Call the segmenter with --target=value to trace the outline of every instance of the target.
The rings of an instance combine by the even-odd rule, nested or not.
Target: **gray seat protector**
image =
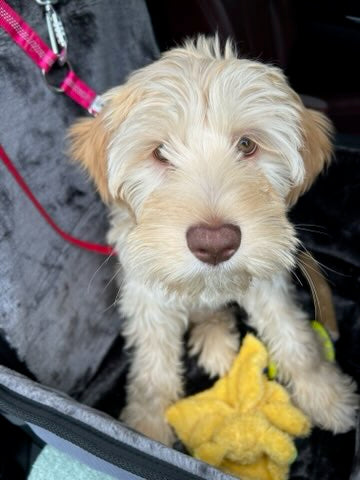
[[[142,461],[141,456],[151,456],[150,465],[162,463],[164,465],[155,470],[164,472],[153,476],[149,470],[147,478],[162,478],[172,480],[177,477],[165,472],[173,467],[179,467],[178,478],[200,478],[218,480],[230,480],[232,477],[200,461],[141,435],[105,414],[77,402],[63,393],[52,390],[4,367],[0,366],[0,409],[11,415],[27,421],[30,425],[35,424],[34,432],[49,443],[72,455],[91,466],[118,478],[118,471],[110,466],[106,466],[92,457],[86,458],[86,451],[80,452],[78,448],[72,449],[69,443],[62,440],[69,440],[75,443],[71,437],[71,427],[61,438],[56,435],[58,429],[57,420],[47,422],[46,429],[53,434],[46,433],[42,427],[40,420],[25,418],[20,411],[16,413],[16,402],[7,402],[6,408],[2,407],[4,396],[1,386],[23,397],[29,401],[43,406],[44,416],[48,407],[54,412],[60,412],[75,422],[80,422],[99,432],[99,442],[101,433],[137,450],[137,461],[132,463],[134,468]],[[101,447],[94,443],[95,457]],[[120,452],[114,462],[122,460]],[[185,476],[183,472],[187,472],[190,476]]]
[[[0,331],[40,382],[75,395],[80,392],[92,377],[119,331],[120,320],[113,304],[117,289],[111,279],[114,273],[114,259],[105,263],[105,257],[79,249],[67,243],[50,229],[0,162]],[[106,210],[85,174],[75,165],[70,163],[66,155],[65,131],[76,118],[88,114],[67,97],[55,94],[47,88],[39,70],[1,29],[0,34],[0,102],[1,108],[0,141],[42,204],[62,229],[83,239],[104,243],[107,224]],[[159,55],[144,0],[60,0],[55,6],[63,21],[69,40],[69,58],[77,74],[99,93],[123,82],[129,72],[154,60]],[[9,4],[49,43],[46,26],[41,7],[33,0],[9,0]]]

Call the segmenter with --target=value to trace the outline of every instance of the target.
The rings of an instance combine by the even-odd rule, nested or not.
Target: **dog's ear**
[[[88,172],[104,202],[109,203],[112,199],[108,185],[108,146],[113,134],[125,119],[133,105],[139,98],[139,96],[129,83],[126,85],[114,88],[105,94],[104,98],[106,105],[102,111],[94,118],[86,118],[78,120],[68,131],[68,137],[70,142],[69,153],[72,158],[80,163],[84,169]]]
[[[108,187],[107,174],[107,147],[109,139],[109,134],[104,127],[101,114],[94,118],[86,118],[78,120],[69,130],[70,147],[69,152],[72,158],[80,163],[87,171],[94,182],[100,195],[107,204],[110,200],[110,195]]]
[[[287,198],[288,206],[294,205],[300,196],[308,190],[315,180],[318,175],[330,161],[332,156],[332,141],[333,127],[329,119],[322,113],[309,109],[304,108],[302,114],[303,144],[301,152],[304,163],[305,171],[305,177],[303,182],[291,190]]]

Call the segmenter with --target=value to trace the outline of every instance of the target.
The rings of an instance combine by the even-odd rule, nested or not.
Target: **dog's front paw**
[[[292,384],[294,400],[303,411],[308,414],[314,424],[320,427],[335,433],[343,433],[355,427],[356,422],[356,415],[359,408],[359,396],[355,393],[356,389],[356,384],[350,377],[342,373],[335,365],[328,363],[323,363],[315,372],[311,372],[299,378],[293,380]]]
[[[121,413],[120,420],[122,421],[132,428],[152,439],[160,442],[170,447],[175,441],[175,436],[171,428],[165,420],[164,412],[160,411],[155,412],[151,411],[142,405],[136,404],[128,404]]]
[[[231,310],[224,310],[209,316],[209,320],[194,325],[191,331],[189,342],[189,353],[193,356],[198,356],[198,364],[212,377],[225,375],[229,370],[239,349],[240,338],[235,326],[235,318]]]

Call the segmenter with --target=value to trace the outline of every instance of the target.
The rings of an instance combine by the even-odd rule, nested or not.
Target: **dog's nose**
[[[186,234],[187,243],[190,250],[197,258],[203,262],[214,265],[216,265],[231,258],[240,246],[241,238],[241,232],[239,227],[231,224],[227,224],[219,226],[196,225],[189,228]]]

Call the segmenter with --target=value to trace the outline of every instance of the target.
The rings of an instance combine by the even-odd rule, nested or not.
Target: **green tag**
[[[277,369],[276,365],[274,361],[270,360],[268,365],[267,372],[268,377],[270,380],[274,380],[276,378],[277,374]]]
[[[331,338],[329,334],[325,328],[320,322],[316,321],[311,321],[311,325],[314,330],[318,335],[318,336],[323,348],[323,352],[325,357],[327,361],[332,362],[336,361],[335,360],[335,352],[333,344]]]
[[[320,322],[316,321],[311,321],[311,325],[313,329],[317,334],[321,343],[323,349],[323,353],[326,360],[330,362],[335,362],[335,352],[333,344],[330,336],[326,329]],[[277,376],[277,367],[275,362],[270,359],[267,370],[267,375],[270,380],[274,380]]]

